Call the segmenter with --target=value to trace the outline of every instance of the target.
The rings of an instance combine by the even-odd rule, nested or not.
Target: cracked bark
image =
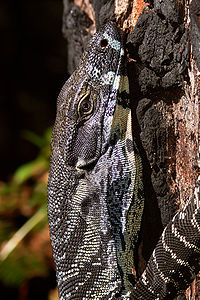
[[[127,45],[129,60],[128,70],[129,74],[134,120],[134,131],[140,148],[145,170],[144,176],[146,200],[139,251],[138,272],[141,273],[161,233],[162,229],[169,221],[177,210],[181,207],[192,194],[198,173],[197,162],[197,153],[199,146],[199,100],[200,80],[199,76],[200,64],[200,0],[194,0],[154,0],[116,1],[98,0],[64,0],[63,32],[68,44],[68,72],[72,73],[77,66],[85,44],[90,36],[107,20],[115,18],[119,26],[128,33],[127,40]],[[186,299],[200,299],[199,284],[198,276],[185,294]]]

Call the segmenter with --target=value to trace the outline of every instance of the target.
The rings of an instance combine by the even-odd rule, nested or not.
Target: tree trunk
[[[183,0],[150,0],[145,2],[141,0],[117,0],[113,1],[99,0],[64,0],[63,32],[68,42],[68,72],[72,73],[77,66],[85,44],[90,36],[97,29],[106,21],[114,18],[121,29],[127,32],[128,65],[134,122],[133,126],[135,136],[138,142],[143,160],[145,192],[145,207],[141,235],[141,242],[138,253],[138,273],[141,274],[156,244],[164,226],[168,223],[178,209],[184,205],[193,192],[198,173],[197,156],[199,145],[199,97],[200,81],[198,68],[200,68],[200,0],[191,1]],[[186,293],[186,299],[200,299],[198,276]]]

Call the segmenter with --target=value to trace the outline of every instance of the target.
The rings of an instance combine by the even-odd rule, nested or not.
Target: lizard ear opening
[[[108,40],[106,39],[102,39],[100,43],[101,48],[104,49],[106,48],[108,44]]]

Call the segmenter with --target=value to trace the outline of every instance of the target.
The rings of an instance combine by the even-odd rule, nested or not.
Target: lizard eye
[[[104,49],[106,48],[108,44],[108,40],[106,39],[102,39],[100,43],[101,48]]]
[[[81,100],[78,106],[78,112],[80,117],[89,116],[93,111],[93,104],[90,98],[90,94],[88,94],[84,96]]]

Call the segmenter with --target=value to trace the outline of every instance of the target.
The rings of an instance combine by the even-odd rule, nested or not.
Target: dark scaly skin
[[[58,98],[56,120],[53,132],[51,146],[52,150],[48,188],[48,209],[49,223],[59,291],[59,299],[128,299],[134,283],[133,269],[135,252],[144,204],[142,184],[141,161],[132,136],[131,113],[129,106],[129,92],[124,59],[123,38],[113,23],[109,23],[92,37],[84,54],[79,67],[65,84]]]
[[[187,204],[173,219],[165,229],[149,261],[146,269],[133,289],[134,279],[132,270],[134,263],[134,257],[143,208],[143,198],[141,174],[141,160],[132,136],[131,117],[128,101],[128,85],[125,68],[122,39],[115,26],[111,23],[106,26],[91,39],[79,67],[65,85],[62,90],[58,100],[57,116],[52,138],[52,148],[51,165],[48,188],[48,207],[51,238],[56,266],[60,300],[73,299],[172,299],[190,284],[195,274],[199,271],[200,240],[199,180],[193,197]]]

